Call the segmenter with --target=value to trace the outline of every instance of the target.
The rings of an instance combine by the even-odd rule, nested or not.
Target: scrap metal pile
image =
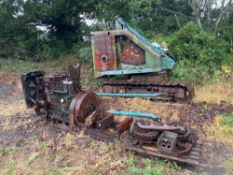
[[[102,92],[96,93],[92,91],[87,91],[82,89],[80,83],[80,65],[68,66],[68,72],[46,75],[43,71],[39,70],[23,74],[21,76],[26,105],[29,107],[33,107],[38,115],[69,125],[70,128],[77,127],[84,129],[86,133],[96,139],[107,141],[111,141],[118,139],[124,143],[124,148],[138,153],[147,155],[151,157],[158,157],[181,162],[193,165],[199,165],[200,161],[200,154],[201,150],[191,129],[173,124],[165,124],[158,120],[158,117],[152,114],[122,111],[112,111],[110,112],[103,108],[102,102],[98,96],[140,97],[146,97],[152,99],[158,99],[178,101],[191,101],[194,95],[193,87],[185,83],[173,82],[167,80],[168,71],[174,68],[175,63],[167,48],[150,42],[131,27],[120,18],[116,19],[116,30],[96,32],[92,33],[92,40],[93,58],[96,77],[116,75],[126,75],[130,77],[128,80],[113,80],[103,83]],[[115,115],[128,115],[129,117],[122,121]],[[140,117],[144,119],[135,119],[135,117]]]
[[[125,148],[148,156],[160,157],[163,158],[191,164],[194,165],[199,165],[201,150],[200,145],[197,144],[195,137],[193,133],[190,128],[186,128],[178,125],[170,124],[171,125],[161,123],[161,122],[136,121],[131,124],[129,135],[125,138]]]
[[[159,157],[195,165],[199,165],[200,155],[200,147],[194,142],[192,130],[181,126],[175,125],[162,124],[161,122],[150,119],[140,119],[140,120],[130,117],[120,121],[117,117],[112,114],[105,111],[102,107],[100,98],[92,91],[86,91],[81,88],[80,81],[80,65],[69,66],[68,72],[45,75],[45,72],[39,70],[23,74],[21,76],[26,105],[35,108],[36,113],[40,116],[67,124],[72,128],[74,127],[78,127],[85,130],[85,132],[94,138],[105,141],[112,141],[119,138],[124,144],[124,148],[143,154],[155,157]]]

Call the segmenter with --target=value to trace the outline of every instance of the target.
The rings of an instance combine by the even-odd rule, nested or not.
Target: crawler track
[[[194,96],[194,89],[190,84],[183,82],[179,82],[165,81],[165,80],[157,82],[141,81],[136,81],[130,82],[132,81],[116,80],[107,82],[103,84],[102,89],[103,92],[116,93],[164,93],[164,94],[160,96],[155,98],[150,98],[153,100],[173,101],[176,102],[187,102],[187,103],[191,102]]]

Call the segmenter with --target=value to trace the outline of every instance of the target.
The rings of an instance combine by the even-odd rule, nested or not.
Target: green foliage
[[[224,116],[223,121],[223,123],[222,124],[226,126],[233,127],[233,111],[230,115],[226,116]]]
[[[84,60],[86,62],[91,62],[92,60],[92,49],[89,47],[86,47],[79,49],[79,54],[80,58]]]
[[[225,47],[227,42],[218,38],[216,38],[213,34],[200,30],[196,24],[192,23],[189,23],[177,32],[166,38],[170,50],[173,54],[177,63],[175,70],[173,72],[174,77],[176,78],[195,81],[199,81],[205,79],[212,78],[213,76],[221,74],[220,70],[222,65],[227,65],[232,64],[232,53],[229,47]]]
[[[54,166],[52,167],[48,170],[46,174],[49,175],[57,175],[61,174],[59,168],[56,166]]]
[[[224,167],[226,171],[225,173],[228,174],[233,174],[233,160],[226,160],[224,163]]]
[[[30,165],[35,161],[39,154],[37,153],[32,153],[29,158],[27,162],[28,165]]]
[[[140,160],[136,160],[134,155],[132,154],[130,154],[128,160],[128,169],[131,174],[135,174],[150,175],[158,175],[167,174],[171,174],[173,173],[175,169],[174,164],[170,164],[170,162],[166,162],[162,160],[158,161],[160,160],[156,161],[148,158],[142,158],[140,162]]]
[[[17,148],[15,147],[7,147],[5,148],[0,148],[0,152],[3,154],[6,154],[13,155],[17,152]]]
[[[143,163],[145,167],[143,173],[143,175],[161,175],[163,173],[164,163],[165,162],[161,161],[157,164],[155,165],[153,165],[151,160],[149,159],[142,159],[142,163]]]

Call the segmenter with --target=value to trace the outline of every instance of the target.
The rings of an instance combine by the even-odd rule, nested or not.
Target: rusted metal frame
[[[125,145],[124,148],[127,150],[133,151],[139,154],[152,157],[157,157],[170,160],[176,161],[189,164],[196,166],[200,166],[201,165],[199,160],[199,156],[195,157],[195,159],[194,159],[191,157],[187,156],[179,157],[172,155],[161,153],[157,151],[153,151],[144,149],[140,147],[137,147],[129,145]]]
[[[94,63],[95,67],[95,71],[113,70],[117,69],[117,60],[116,55],[115,40],[113,35],[108,34],[109,32],[107,31],[103,31],[105,32],[99,32],[95,34],[94,35],[92,39],[93,58]],[[103,60],[104,56],[106,60],[105,61]]]
[[[118,134],[117,132],[119,139],[121,135],[121,134],[127,130],[129,130],[130,127],[132,122],[133,122],[134,119],[132,118],[128,118],[123,121],[117,124],[119,125],[116,126],[117,130]]]
[[[140,68],[136,69],[122,70],[114,70],[100,71],[96,71],[96,74],[95,75],[97,78],[105,75],[117,75],[130,74],[134,74],[149,73],[153,73],[163,71],[163,69],[161,68],[148,68],[138,69]]]
[[[114,119],[113,115],[110,115],[96,122],[97,126],[97,128],[101,129],[105,129],[112,125],[114,123]]]
[[[135,123],[137,124],[139,128],[147,130],[151,130],[162,131],[171,131],[184,132],[187,130],[183,127],[179,126],[170,126],[166,124],[161,124],[163,125],[159,124],[149,123],[149,125],[143,125],[143,124],[139,122]]]
[[[104,130],[89,128],[88,128],[84,131],[85,133],[86,134],[95,139],[98,140],[106,142],[112,142],[119,139],[118,138],[118,137],[116,133],[112,133],[108,131]]]
[[[176,152],[175,153],[179,156],[183,156],[189,154],[191,152],[193,145],[190,143],[182,143],[178,141],[177,144],[179,148],[180,146],[181,150],[176,150]]]
[[[163,95],[159,97],[156,97],[155,100],[166,100],[170,101],[189,102],[187,103],[191,102],[194,95],[194,91],[193,90],[189,84],[181,83],[183,84],[166,81],[152,81],[146,82],[146,77],[145,80],[143,82],[141,81],[130,82],[126,81],[110,81],[105,83],[102,87],[104,93],[112,93],[111,89],[113,88],[126,89],[127,92],[129,87],[131,89],[132,87],[132,93],[135,91],[133,90],[138,88],[142,89],[145,92],[151,93],[150,91],[148,92],[148,87],[150,87],[152,89],[158,89],[158,92],[156,91],[158,93],[166,93],[166,95]],[[181,95],[183,96],[179,96],[180,93],[177,92],[181,90],[182,90],[183,93]],[[172,95],[171,91],[175,93],[176,94]],[[116,90],[112,92],[120,92]],[[107,87],[109,88],[104,88]]]
[[[139,65],[143,65],[147,62],[146,61],[145,51],[136,44],[131,41],[127,41],[127,43],[123,48],[120,55],[120,59],[119,57],[121,63],[134,65],[138,66]]]
[[[143,43],[145,42],[141,40],[135,35],[126,29],[121,29],[123,30],[113,30],[109,31],[110,34],[114,36],[122,36],[122,35],[126,36],[132,41],[137,44],[145,50],[148,50],[152,55],[156,57],[160,56],[160,53],[157,52],[150,47],[149,47]]]

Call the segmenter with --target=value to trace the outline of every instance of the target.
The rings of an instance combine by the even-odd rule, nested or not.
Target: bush
[[[79,57],[85,61],[86,62],[91,62],[92,60],[92,49],[89,47],[84,47],[80,49],[79,50]]]
[[[211,78],[216,75],[219,75],[222,65],[228,65],[232,64],[232,58],[230,48],[226,47],[227,43],[226,41],[215,37],[213,34],[200,30],[196,24],[192,23],[188,23],[182,28],[178,31],[167,37],[160,36],[157,40],[161,41],[162,39],[166,41],[171,52],[174,55],[176,63],[176,67],[172,74],[175,78],[189,80],[194,81],[198,81],[202,80],[206,78]]]

